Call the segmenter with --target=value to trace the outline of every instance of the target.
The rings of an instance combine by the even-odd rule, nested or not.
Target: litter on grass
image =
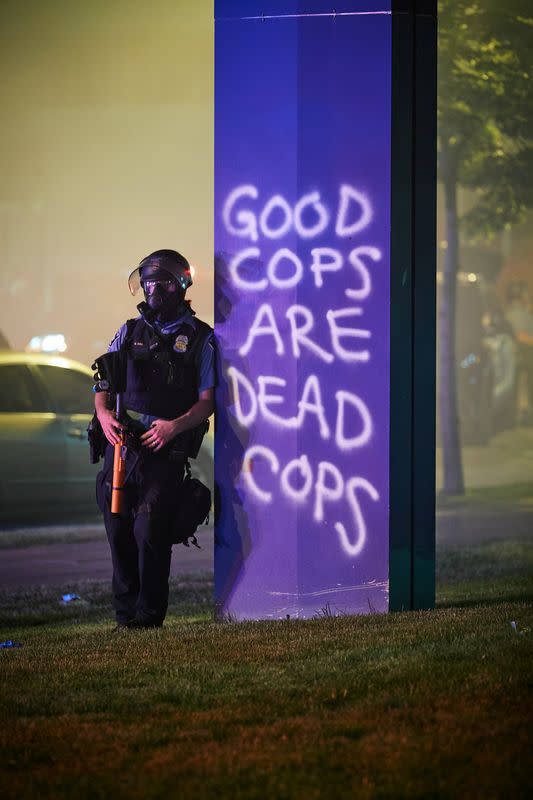
[[[78,594],[72,593],[66,593],[68,594],[63,594],[61,599],[60,604],[64,606],[68,606],[75,605],[79,609],[84,608],[88,608],[90,605],[89,601],[82,599]]]
[[[79,595],[72,593],[68,593],[70,594],[66,594],[62,595],[62,604],[66,604],[65,605],[70,603],[81,599]]]
[[[510,622],[512,630],[518,635],[522,636],[529,632],[531,628],[525,628],[522,630],[518,630],[518,626],[516,621],[512,621]]]
[[[0,642],[0,649],[8,649],[19,648],[23,646],[22,643],[16,642],[12,640],[6,640],[2,642]]]

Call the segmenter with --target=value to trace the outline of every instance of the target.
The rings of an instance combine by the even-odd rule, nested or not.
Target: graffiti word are
[[[371,336],[369,329],[342,324],[361,316],[363,312],[361,308],[353,307],[326,311],[330,340],[330,351],[324,348],[311,338],[310,334],[314,329],[315,321],[312,311],[306,306],[294,304],[287,308],[284,316],[288,320],[290,329],[290,344],[285,345],[272,305],[264,303],[257,310],[245,341],[239,349],[240,356],[247,356],[258,339],[269,341],[274,347],[276,355],[283,357],[288,349],[295,358],[299,358],[304,348],[326,363],[332,363],[336,357],[345,362],[366,362],[371,358],[368,349],[350,349],[346,347],[346,340],[368,340]]]

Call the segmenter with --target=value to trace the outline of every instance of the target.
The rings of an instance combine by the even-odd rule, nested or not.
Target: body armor
[[[183,324],[174,334],[163,336],[158,334],[142,319],[131,321],[132,327],[128,322],[128,334],[125,344],[127,358],[126,373],[126,390],[123,395],[124,407],[140,413],[159,417],[165,419],[173,419],[187,412],[198,399],[198,375],[196,355],[204,339],[200,331],[187,324]]]

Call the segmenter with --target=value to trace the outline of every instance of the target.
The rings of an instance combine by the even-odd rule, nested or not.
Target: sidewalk
[[[107,540],[100,538],[93,541],[42,545],[20,548],[11,548],[0,551],[0,589],[19,587],[45,585],[55,585],[60,586],[79,581],[90,580],[111,580],[111,558]],[[198,542],[202,549],[191,546],[174,545],[172,555],[171,576],[213,571],[213,528],[206,528],[197,534]]]
[[[533,427],[522,427],[504,431],[493,437],[487,446],[467,447],[463,448],[463,469],[466,489],[498,486],[531,482],[533,495]],[[438,492],[442,485],[442,462],[440,448],[437,448],[436,469],[436,487]]]
[[[45,585],[67,585],[73,582],[88,580],[111,580],[111,564],[108,542],[101,537],[92,541],[50,544],[5,549],[0,552],[0,589]],[[533,537],[533,510],[522,510],[511,507],[477,505],[438,509],[436,526],[437,556],[440,546],[455,545],[469,546],[495,540],[529,538]],[[198,534],[198,540],[203,550],[177,545],[173,546],[171,576],[187,574],[213,572],[213,528],[207,528]]]
[[[533,509],[523,509],[501,506],[491,506],[477,504],[465,506],[442,509],[437,509],[436,531],[437,557],[440,545],[463,545],[468,546],[496,540],[533,538]]]
[[[521,500],[520,504],[467,501],[448,502],[437,510],[437,549],[443,545],[472,545],[499,539],[533,538],[533,428],[521,428],[504,432],[493,438],[488,446],[464,448],[463,463],[467,489],[532,484],[531,496]],[[109,550],[102,524],[94,524],[94,540],[44,544],[4,549],[0,551],[0,588],[52,584],[60,586],[74,581],[85,580],[111,579],[111,564]],[[213,571],[213,528],[205,528],[197,536],[202,549],[177,545],[173,549],[171,575]],[[440,486],[440,453],[437,453],[437,491]],[[74,533],[80,526],[72,525],[71,529]],[[82,526],[87,532],[92,526]]]
[[[494,488],[495,492],[495,502],[488,501],[480,502],[470,499],[463,502],[460,497],[455,504],[452,498],[437,508],[437,553],[439,545],[470,545],[497,539],[533,538],[533,427],[524,427],[505,431],[492,438],[487,446],[465,447],[462,452],[465,486],[467,490],[486,489]],[[522,486],[531,483],[531,492],[522,491],[520,503],[498,502],[497,498],[505,494],[505,487]],[[437,448],[436,479],[437,494],[442,485],[441,453]],[[513,495],[510,487],[509,496]]]

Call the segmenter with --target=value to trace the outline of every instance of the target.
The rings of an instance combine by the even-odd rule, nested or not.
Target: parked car
[[[503,314],[497,297],[481,275],[473,273],[459,273],[457,281],[456,332],[456,373],[461,442],[468,445],[484,445],[496,432],[514,426],[516,411],[516,343],[513,332]]]
[[[11,524],[41,517],[68,521],[75,516],[95,512],[95,476],[100,466],[90,464],[86,429],[94,410],[92,386],[94,382],[91,370],[82,364],[64,357],[3,351],[0,355],[0,521]],[[212,488],[213,458],[208,437],[196,461],[192,461],[193,471]]]

